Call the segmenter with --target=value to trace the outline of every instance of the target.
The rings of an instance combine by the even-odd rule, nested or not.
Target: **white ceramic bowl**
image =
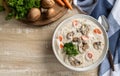
[[[77,14],[65,20],[59,24],[55,31],[53,35],[52,44],[53,50],[56,57],[59,61],[59,62],[65,66],[66,67],[72,70],[77,71],[85,71],[93,69],[97,67],[104,59],[107,53],[108,49],[108,47],[109,43],[107,34],[103,26],[101,26],[101,25],[97,20],[90,16],[81,14]],[[84,18],[88,19],[92,21],[96,24],[99,26],[97,27],[100,27],[104,35],[105,42],[105,46],[101,56],[100,57],[95,63],[86,67],[81,68],[77,67],[74,67],[66,64],[59,56],[57,52],[58,51],[56,47],[55,46],[55,41],[56,37],[55,39],[57,33],[59,29],[60,28],[64,26],[64,22],[65,23],[70,20],[72,19],[72,20],[77,18]]]

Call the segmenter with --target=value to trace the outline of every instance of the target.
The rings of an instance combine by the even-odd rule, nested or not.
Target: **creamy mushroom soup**
[[[105,39],[104,41],[104,36],[102,31],[101,28],[100,28],[93,22],[85,18],[79,18],[71,20],[70,20],[66,23],[64,23],[60,29],[59,27],[58,33],[57,31],[55,42],[55,47],[58,49],[56,50],[60,58],[68,65],[75,67],[85,67],[90,65],[96,62],[100,57],[104,48],[105,42],[104,44]]]

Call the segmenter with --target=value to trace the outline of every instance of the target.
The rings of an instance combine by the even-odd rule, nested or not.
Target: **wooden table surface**
[[[18,21],[13,19],[8,21],[5,20],[6,13],[4,12],[0,12],[0,76],[97,76],[97,74],[98,68],[95,69],[90,71],[84,72],[78,72],[72,71],[66,68],[61,64],[59,62],[56,58],[53,52],[51,44],[52,36],[55,29],[61,21],[75,14],[79,13],[76,8],[75,10],[75,7],[73,11],[68,10],[68,12],[61,18],[55,22],[51,24],[44,26],[40,27],[36,27],[24,24]]]

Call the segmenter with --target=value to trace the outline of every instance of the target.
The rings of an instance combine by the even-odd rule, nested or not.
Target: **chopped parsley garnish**
[[[65,53],[69,56],[75,56],[79,54],[79,52],[77,46],[76,46],[71,42],[67,43],[66,44],[65,42],[64,47],[63,49]]]

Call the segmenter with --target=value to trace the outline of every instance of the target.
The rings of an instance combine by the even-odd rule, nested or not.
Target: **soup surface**
[[[96,24],[90,20],[89,20],[85,18],[75,18],[77,19],[72,19],[63,24],[58,30],[58,31],[55,36],[56,37],[55,42],[55,46],[57,49],[57,53],[62,60],[68,65],[75,67],[85,67],[90,65],[96,62],[100,57],[104,48],[105,43],[103,42],[105,42],[103,33],[101,29],[101,28],[98,27],[97,24]]]

